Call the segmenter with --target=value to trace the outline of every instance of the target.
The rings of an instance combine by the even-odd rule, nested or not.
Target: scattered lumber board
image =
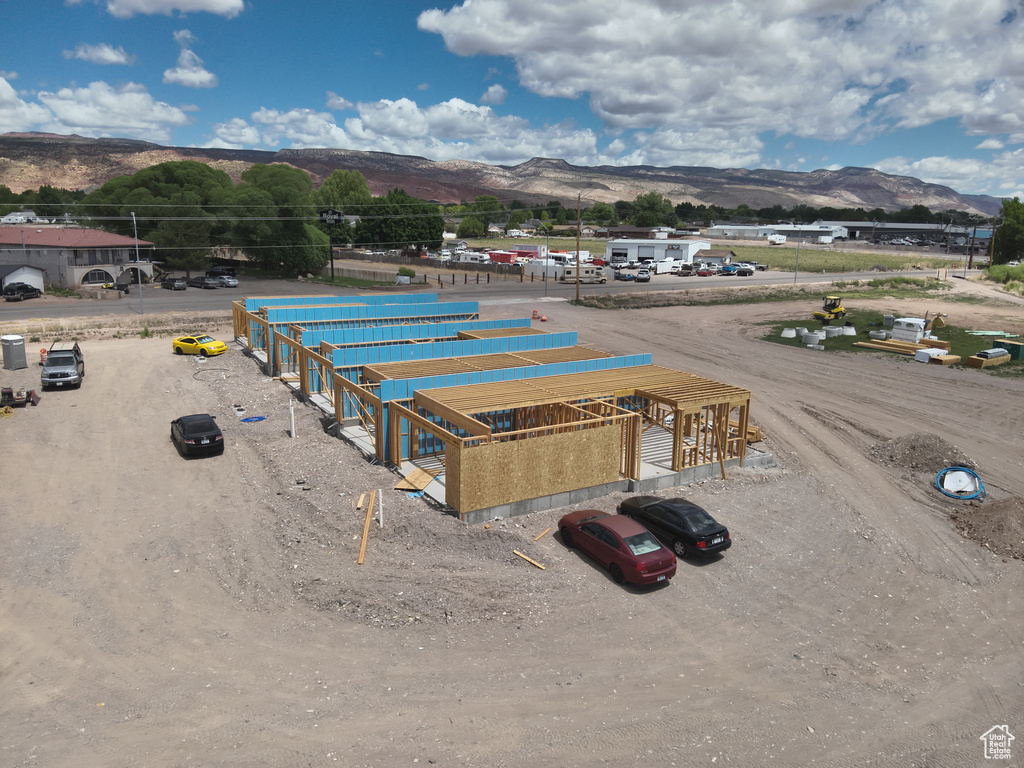
[[[939,356],[934,356],[930,358],[928,362],[930,364],[945,365],[950,365],[960,363],[962,359],[960,355],[943,355]]]
[[[416,468],[397,483],[394,488],[400,490],[410,490],[417,491],[422,490],[432,481],[439,471],[429,471],[418,468]]]
[[[919,343],[890,339],[887,340],[876,340],[864,342],[854,342],[853,346],[863,347],[910,356],[914,356],[918,350],[936,348],[950,350],[950,342],[941,340],[931,339],[926,343]]]
[[[371,518],[376,496],[376,491],[372,491],[370,495],[370,499],[367,507],[362,538],[357,564],[361,565],[364,563]]]
[[[517,550],[513,550],[513,553],[533,565],[542,570],[546,570],[545,566],[530,558]]]

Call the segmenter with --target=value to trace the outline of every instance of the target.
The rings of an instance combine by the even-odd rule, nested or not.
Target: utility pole
[[[134,238],[138,284],[140,307],[140,316],[144,315],[142,289],[142,274],[140,261],[136,217],[134,212],[130,213],[133,223]]]
[[[581,193],[578,193],[577,210],[576,254],[576,302],[578,303],[580,299],[580,240],[581,218]]]

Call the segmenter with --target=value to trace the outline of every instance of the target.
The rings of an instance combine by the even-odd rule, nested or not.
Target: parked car
[[[33,286],[23,282],[11,282],[3,288],[2,294],[5,300],[11,302],[40,297],[43,294],[41,290]]]
[[[61,388],[80,387],[85,374],[84,356],[77,342],[53,342],[47,352],[41,375],[41,389],[45,391],[50,387]]]
[[[196,276],[188,279],[187,282],[188,286],[209,289],[215,289],[220,287],[220,283],[219,278],[208,276]]]
[[[626,581],[641,585],[649,585],[667,581],[675,575],[677,565],[676,558],[671,551],[662,546],[648,530],[634,520],[622,515],[612,515],[596,510],[582,510],[565,515],[558,523],[563,542],[569,548],[577,547],[607,569],[615,582],[621,584]]]
[[[228,347],[225,343],[205,334],[176,337],[172,343],[172,348],[175,354],[197,354],[203,357],[220,355],[227,351]]]
[[[636,281],[636,275],[630,272],[625,272],[617,269],[614,273],[614,279],[621,281]]]
[[[230,287],[228,288],[238,287],[239,283],[236,277],[228,275],[222,275],[216,278],[219,281],[220,287]]]
[[[637,271],[636,277],[636,282],[650,282],[651,278],[651,274],[648,268],[642,268]]]
[[[708,265],[704,265],[697,270],[696,275],[701,277],[708,276],[713,276],[717,273],[714,268]]]
[[[724,265],[721,269],[721,274],[724,276],[734,276],[737,274],[738,268],[735,264]]]
[[[735,270],[735,275],[740,276],[753,276],[755,270],[752,266],[748,265],[738,265]]]
[[[666,499],[650,496],[629,497],[619,504],[618,512],[635,520],[650,530],[665,546],[670,547],[680,559],[692,553],[708,553],[727,550],[733,544],[727,527],[718,522],[701,507],[681,498]]]
[[[228,276],[237,277],[236,268],[231,266],[216,265],[207,270],[206,275],[212,277]]]
[[[171,422],[171,438],[180,452],[184,455],[205,454],[218,454],[223,453],[224,447],[223,435],[213,416],[206,414],[195,414],[180,417]]]
[[[187,281],[182,277],[165,277],[161,282],[161,288],[175,291],[180,290],[186,290],[188,285]]]

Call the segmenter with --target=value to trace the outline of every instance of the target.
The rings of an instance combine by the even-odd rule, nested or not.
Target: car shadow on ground
[[[689,554],[684,558],[677,557],[677,562],[680,566],[685,564],[697,568],[702,568],[719,562],[724,559],[724,554],[716,552],[708,554]]]

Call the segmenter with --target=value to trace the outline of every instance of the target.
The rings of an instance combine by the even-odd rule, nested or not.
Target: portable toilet
[[[27,368],[27,363],[24,337],[19,335],[5,335],[0,338],[0,344],[2,344],[3,360],[3,369],[12,370]]]

